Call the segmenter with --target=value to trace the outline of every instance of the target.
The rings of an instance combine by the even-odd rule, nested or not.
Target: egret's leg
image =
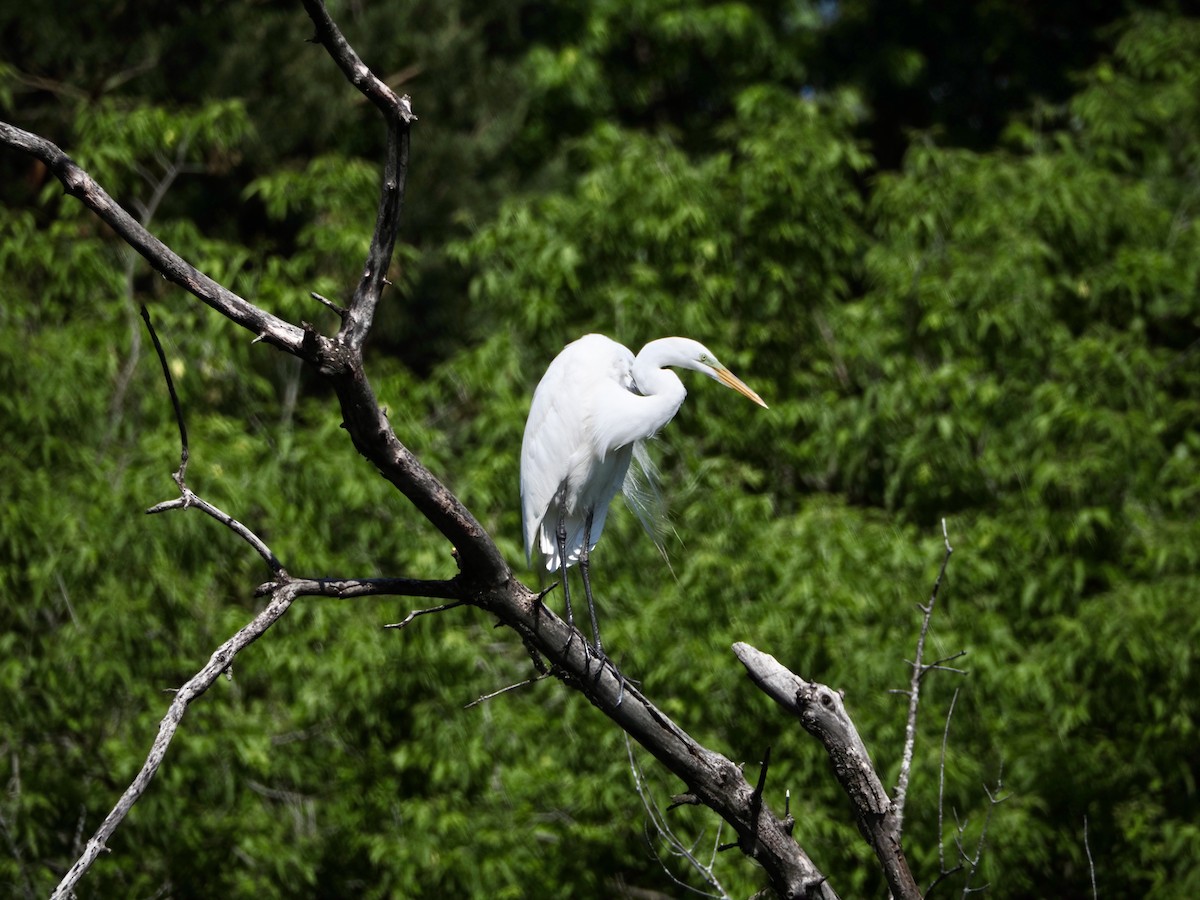
[[[603,664],[607,661],[618,679],[618,694],[615,705],[620,708],[624,695],[625,679],[619,669],[605,656],[602,647],[590,581],[590,551],[592,519],[592,512],[589,511],[585,520],[584,541],[580,557],[580,569],[583,580],[594,641],[594,650],[601,665],[597,672],[597,680],[603,670]]]
[[[556,537],[559,555],[561,579],[562,583],[568,636],[562,650],[564,657],[568,652],[576,631],[574,626],[567,569],[565,513],[565,504],[560,503],[560,510],[556,530]],[[587,647],[584,641],[585,652]]]
[[[585,591],[594,642],[594,648],[598,657],[604,658],[590,581],[590,542],[593,517],[592,511],[588,510],[584,527],[584,539],[579,563]]]
[[[566,542],[565,511],[565,505],[560,503],[559,517],[557,521],[556,534],[564,599],[566,619],[567,624],[570,629],[574,629],[573,617],[567,573]]]

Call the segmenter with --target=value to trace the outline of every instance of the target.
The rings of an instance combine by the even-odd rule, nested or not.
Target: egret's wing
[[[628,379],[633,357],[628,349],[601,335],[588,335],[569,345],[552,361],[534,393],[522,444],[521,491],[526,551],[530,557],[536,546],[546,558],[547,569],[555,570],[559,563],[555,532],[560,510],[565,514],[567,564],[578,562],[587,510],[594,510],[591,544],[600,537],[610,501],[622,484],[627,455],[607,452],[598,443],[594,428],[598,409],[611,402],[613,393],[626,394],[621,382]]]
[[[531,557],[534,547],[546,551],[548,542],[543,529],[548,517],[552,531],[557,518],[557,507],[560,492],[568,475],[570,457],[581,436],[578,418],[567,398],[569,388],[561,368],[552,366],[535,392],[522,443],[520,482],[526,556]]]
[[[625,500],[655,544],[670,569],[670,563],[666,548],[666,538],[675,531],[670,523],[666,501],[659,488],[658,470],[648,450],[647,441],[636,441],[633,446],[632,463],[627,470],[622,488]]]

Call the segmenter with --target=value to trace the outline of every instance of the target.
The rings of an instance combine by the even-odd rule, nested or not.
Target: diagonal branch
[[[347,429],[356,448],[432,522],[457,548],[463,569],[485,584],[500,584],[513,576],[495,544],[467,509],[417,459],[398,439],[380,406],[362,368],[361,349],[385,283],[398,227],[406,187],[411,122],[415,120],[408,97],[399,97],[363,63],[329,15],[322,0],[302,0],[314,25],[317,38],[349,81],[379,109],[387,126],[387,145],[375,229],[363,271],[344,317],[339,339],[346,352],[338,354],[340,365],[326,365],[322,370],[330,376],[338,396]]]
[[[200,510],[224,525],[252,546],[255,551],[260,555],[276,575],[286,580],[288,575],[282,564],[266,544],[250,529],[242,523],[214,505],[206,501],[186,486],[180,475],[176,472],[175,479],[180,488],[181,497],[160,503],[146,510],[147,515],[156,514],[170,510],[195,508]]]
[[[223,524],[252,546],[267,563],[276,575],[286,579],[287,574],[282,564],[266,544],[252,531],[234,518],[197,495],[187,486],[185,478],[189,457],[189,446],[185,418],[166,356],[146,306],[141,306],[141,313],[159,360],[179,430],[181,447],[180,465],[173,477],[182,495],[178,499],[157,504],[147,510],[147,514],[155,514],[174,509],[197,508]]]
[[[0,143],[22,151],[42,161],[64,185],[67,193],[77,198],[147,260],[164,277],[183,288],[225,317],[251,331],[264,341],[306,359],[313,359],[312,347],[307,344],[305,331],[255,306],[196,269],[152,234],[121,206],[60,148],[51,141],[0,121]],[[306,337],[318,345],[324,340],[310,333]]]
[[[391,483],[453,544],[462,572],[481,588],[497,588],[513,580],[513,573],[490,536],[466,507],[397,437],[368,380],[360,361],[355,361],[347,372],[328,375],[338,398],[346,430],[358,452],[366,459]]]
[[[908,866],[901,843],[899,822],[892,804],[871,762],[869,754],[846,710],[840,693],[824,685],[806,681],[783,666],[774,657],[744,643],[735,643],[732,648],[757,686],[778,703],[799,718],[803,727],[823,744],[833,765],[835,775],[851,801],[856,823],[880,862],[893,897],[899,900],[919,900],[921,895]]]

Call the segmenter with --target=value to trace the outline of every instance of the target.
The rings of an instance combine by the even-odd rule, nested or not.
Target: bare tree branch
[[[430,608],[416,609],[411,611],[402,621],[384,626],[385,628],[394,629],[402,629],[420,616],[438,613],[464,605],[465,601],[455,601]]]
[[[515,690],[534,684],[543,680],[550,676],[549,672],[538,674],[532,677],[481,696],[470,702],[464,705],[463,709],[470,709],[474,707]]]
[[[244,540],[248,542],[267,563],[275,574],[286,577],[286,570],[267,545],[242,523],[197,495],[183,483],[182,478],[176,474],[176,479],[181,491],[181,497],[160,503],[146,510],[146,514],[157,514],[168,510],[193,508],[201,510],[227,527]]]
[[[288,580],[296,589],[298,595],[331,597],[341,599],[377,596],[403,596],[466,600],[469,593],[458,578],[442,581],[398,577],[319,579],[292,578]],[[268,593],[277,586],[273,583],[268,583],[259,587],[257,593]]]
[[[735,643],[733,650],[759,688],[799,719],[804,728],[823,744],[832,762],[835,775],[850,799],[858,828],[872,847],[882,867],[893,897],[899,900],[919,900],[921,894],[909,869],[901,843],[901,832],[894,806],[873,767],[869,754],[845,708],[841,694],[825,685],[809,682],[791,672],[772,656],[744,643]]]
[[[959,692],[956,688],[952,697],[946,716],[939,763],[938,814],[939,852],[939,867],[941,872],[946,872],[943,834],[944,822],[945,758],[951,721]]]
[[[962,836],[966,826],[964,822],[959,827],[959,832],[956,843],[966,871],[966,875],[961,896],[965,899],[972,894],[985,890],[989,886],[972,887],[972,880],[980,869],[990,826],[996,807],[1007,800],[1008,796],[997,796],[1003,787],[1003,767],[1001,766],[994,792],[985,785],[983,787],[989,801],[987,810],[977,843],[974,855],[969,855],[962,846]]]
[[[218,648],[207,664],[178,691],[160,725],[159,732],[141,769],[53,893],[55,898],[72,896],[73,889],[101,852],[106,849],[106,842],[145,791],[161,764],[169,745],[190,702],[204,692],[222,672],[228,669],[237,653],[259,637],[284,614],[298,594],[288,582],[287,572],[269,547],[253,531],[189,490],[185,481],[189,450],[185,418],[166,356],[147,310],[143,306],[141,312],[160,362],[179,430],[181,447],[180,466],[172,476],[181,492],[181,498],[154,506],[147,513],[156,513],[171,509],[199,508],[219,521],[252,546],[283,582],[275,586],[269,603],[251,622]]]
[[[266,544],[252,531],[234,518],[197,495],[186,485],[186,471],[189,459],[189,447],[185,419],[166,356],[147,309],[142,305],[141,313],[158,356],[179,430],[181,447],[180,464],[173,477],[181,493],[181,498],[157,504],[147,510],[147,514],[155,514],[174,509],[197,508],[219,521],[252,546],[276,575],[286,579],[287,574],[282,564]]]
[[[337,314],[340,318],[345,319],[349,312],[346,308],[334,303],[317,292],[310,291],[311,297]]]
[[[367,260],[348,309],[334,351],[316,361],[317,369],[330,377],[338,397],[348,433],[360,453],[380,470],[458,549],[464,570],[486,585],[493,586],[509,581],[513,574],[489,536],[455,496],[442,485],[397,438],[379,404],[362,368],[361,349],[385,283],[405,193],[410,127],[415,118],[408,97],[399,97],[361,61],[330,17],[321,0],[304,0],[304,6],[316,28],[316,36],[349,81],[379,109],[385,120],[387,135],[384,169],[375,228]]]
[[[147,260],[164,277],[188,291],[222,315],[263,338],[266,342],[307,359],[312,358],[304,330],[260,309],[216,282],[189,264],[152,234],[114,200],[80,167],[53,142],[4,122],[0,122],[0,143],[22,151],[42,161],[64,185],[67,193],[77,198]]]

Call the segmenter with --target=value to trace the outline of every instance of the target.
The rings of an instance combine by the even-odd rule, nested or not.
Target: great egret
[[[578,564],[582,574],[597,656],[603,656],[590,585],[589,556],[602,532],[611,501],[625,483],[637,445],[654,435],[674,417],[687,393],[679,376],[663,367],[672,366],[700,371],[766,408],[761,398],[717,360],[714,354],[695,340],[671,336],[647,343],[636,356],[623,345],[603,335],[589,334],[567,345],[551,363],[535,391],[523,438],[520,479],[526,556],[531,561],[535,545],[544,556],[547,571],[561,571],[568,626],[573,626],[566,568]]]

